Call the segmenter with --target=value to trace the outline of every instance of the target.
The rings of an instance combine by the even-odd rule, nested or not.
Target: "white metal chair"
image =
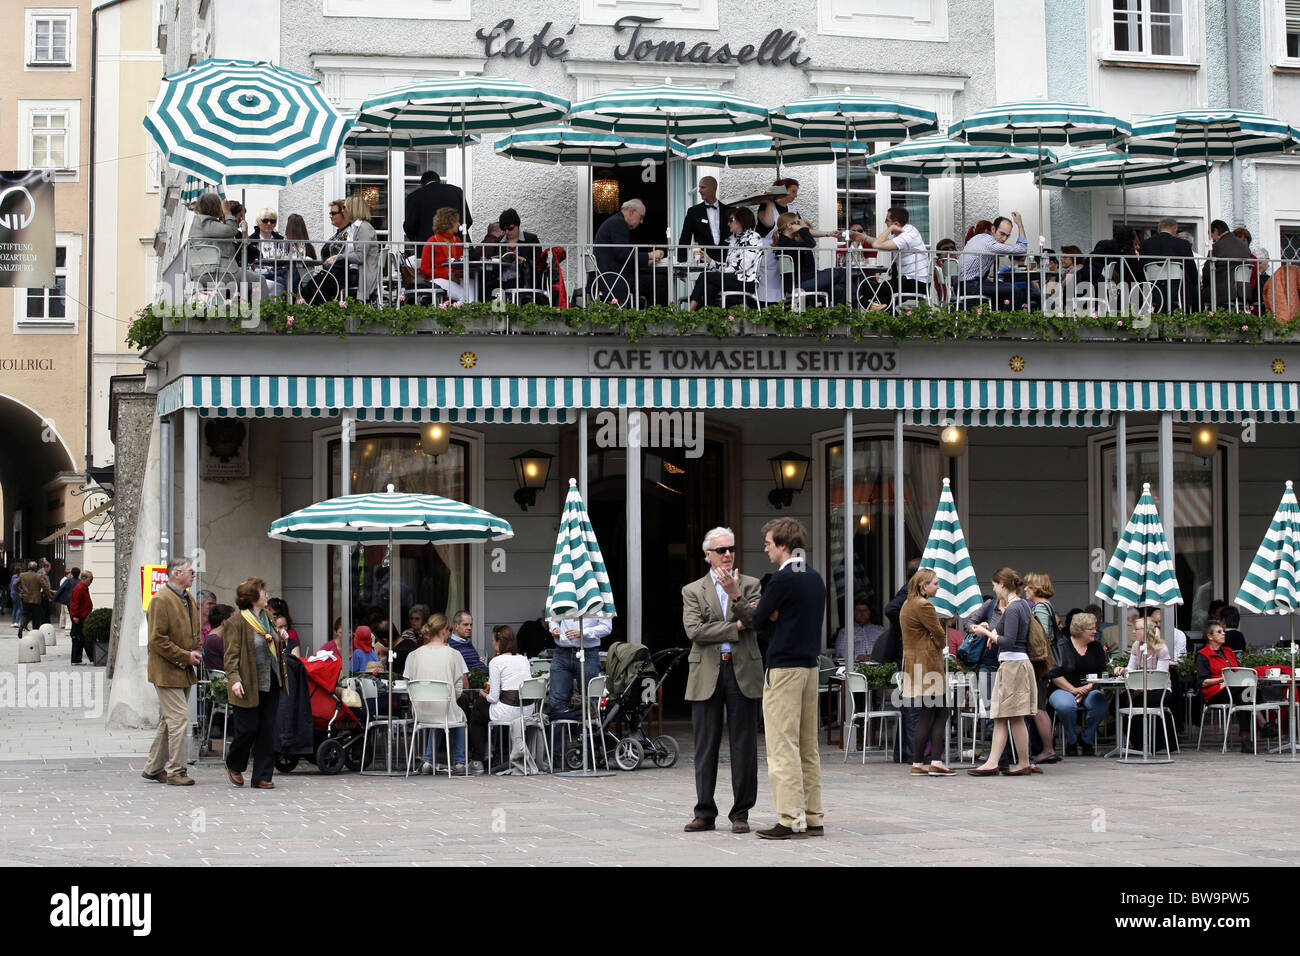
[[[844,761],[846,762],[851,747],[855,725],[861,724],[863,736],[861,752],[863,765],[869,748],[870,728],[872,721],[880,720],[882,752],[888,757],[891,752],[887,747],[887,725],[892,720],[895,730],[896,746],[901,746],[902,723],[900,710],[871,710],[870,688],[866,676],[856,671],[851,671],[846,674],[844,687],[846,714],[844,729]],[[864,694],[865,707],[861,712],[856,709],[856,694]]]
[[[607,765],[608,757],[604,733],[600,725],[599,703],[605,692],[605,675],[598,675],[588,682],[584,703],[584,707],[591,713],[593,699],[596,703],[591,720],[591,732],[593,736],[599,737],[602,754]],[[582,738],[582,717],[576,718],[549,719],[547,722],[552,731],[556,728],[562,728],[565,736],[559,751],[559,759],[562,764],[573,732]],[[554,748],[551,748],[552,772],[556,768]],[[592,743],[592,764],[595,765],[595,739]]]
[[[1132,751],[1131,738],[1133,720],[1136,716],[1144,721],[1144,734],[1153,724],[1151,718],[1159,716],[1163,729],[1166,747],[1166,756],[1172,757],[1170,749],[1171,731],[1165,701],[1171,686],[1169,673],[1165,671],[1153,671],[1129,670],[1125,677],[1125,687],[1130,696],[1130,705],[1118,708],[1119,731],[1123,731],[1123,754]],[[1148,696],[1144,696],[1138,704],[1133,703],[1134,695],[1143,693],[1144,687],[1147,695],[1155,693],[1160,696],[1153,705]]]
[[[463,719],[451,720],[452,708],[456,707],[456,698],[450,684],[441,681],[415,680],[408,683],[408,692],[414,717],[408,751],[406,774],[409,778],[420,730],[427,730],[431,733],[442,729],[447,754],[448,778],[452,777],[451,744],[451,729],[467,729],[467,722]]]
[[[366,752],[367,744],[371,742],[372,734],[380,729],[387,731],[390,723],[389,716],[379,714],[379,704],[380,696],[377,681],[372,677],[361,675],[355,680],[356,688],[362,698],[366,721],[363,733],[361,764],[363,768],[367,766]],[[391,726],[395,737],[399,735],[404,737],[411,728],[412,720],[404,718],[391,720]],[[376,755],[372,749],[371,756]],[[391,747],[392,743],[385,746]]]
[[[792,308],[797,309],[812,304],[824,307],[830,307],[830,296],[828,292],[816,291],[806,292],[800,288],[795,261],[792,256],[787,253],[778,253],[777,257],[780,273],[782,288],[786,288],[788,281],[790,290],[787,302]]]
[[[487,755],[487,773],[492,774],[492,759],[491,736],[494,729],[518,727],[525,754],[524,762],[526,775],[531,756],[527,746],[526,730],[528,726],[538,726],[542,731],[545,740],[545,719],[540,707],[545,702],[546,688],[546,679],[534,677],[524,682],[519,689],[521,715],[514,719],[502,721],[488,720],[489,744]],[[536,708],[532,714],[528,713],[530,707]],[[548,745],[547,750],[549,762],[550,756]]]
[[[1230,724],[1233,714],[1244,711],[1251,713],[1251,733],[1254,752],[1258,755],[1258,728],[1256,716],[1276,710],[1280,715],[1281,704],[1277,702],[1259,702],[1258,697],[1258,673],[1252,668],[1236,667],[1223,669],[1222,673],[1230,698],[1225,716],[1225,728],[1222,752],[1226,752],[1228,739],[1227,728]],[[1232,688],[1240,688],[1240,703],[1231,698]]]
[[[1230,695],[1226,694],[1216,695],[1217,703],[1203,703],[1201,718],[1198,734],[1197,751],[1200,751],[1207,716],[1213,718],[1219,725],[1223,735],[1225,748],[1228,734],[1228,726],[1227,715],[1230,708]]]

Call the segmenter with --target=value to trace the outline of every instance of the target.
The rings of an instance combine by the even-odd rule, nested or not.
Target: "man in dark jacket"
[[[1205,308],[1228,308],[1234,302],[1244,298],[1240,285],[1235,280],[1235,271],[1239,266],[1253,263],[1253,257],[1247,244],[1235,236],[1223,220],[1215,220],[1210,224],[1212,241],[1211,260],[1205,263],[1202,274],[1201,300]]]
[[[462,189],[454,185],[441,182],[440,177],[435,171],[429,170],[421,176],[421,185],[406,196],[403,228],[406,241],[424,243],[432,233],[432,223],[438,209],[445,207],[463,211],[461,236],[468,238],[468,229],[472,224],[472,215],[464,200]]]
[[[688,247],[693,243],[699,246],[715,261],[721,261],[725,256],[729,230],[727,222],[731,209],[717,199],[718,182],[713,176],[706,176],[700,180],[698,186],[701,202],[687,209],[681,227],[677,257],[678,262],[685,262]]]
[[[1175,307],[1194,312],[1198,307],[1198,292],[1197,271],[1191,244],[1178,236],[1178,224],[1175,219],[1167,217],[1160,220],[1156,233],[1141,242],[1141,263],[1144,280],[1148,266],[1170,260],[1173,266],[1182,266],[1182,279],[1174,278],[1157,281],[1157,302],[1160,311],[1171,312]]]
[[[632,245],[630,232],[641,225],[645,216],[645,207],[641,200],[633,198],[623,203],[619,212],[610,216],[601,224],[594,237],[594,252],[600,277],[596,293],[602,299],[617,299],[620,305],[635,304],[634,299],[645,299],[651,304],[666,304],[668,300],[668,273],[654,266],[666,255],[662,249],[647,249]]]
[[[770,621],[774,623],[768,649],[763,704],[769,776],[774,802],[779,813],[779,823],[757,834],[764,839],[797,839],[824,834],[818,739],[819,654],[822,646],[826,592],[824,579],[804,561],[807,535],[802,523],[790,518],[776,518],[763,526],[764,550],[777,569],[753,614],[753,622]]]

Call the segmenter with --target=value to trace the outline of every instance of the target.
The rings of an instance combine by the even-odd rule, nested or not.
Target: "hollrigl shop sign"
[[[628,15],[616,21],[612,30],[618,35],[612,54],[615,61],[666,63],[731,64],[802,68],[810,64],[810,58],[802,55],[804,38],[795,31],[779,29],[770,30],[763,38],[745,42],[725,41],[718,44],[667,40],[654,36],[650,31],[662,19]],[[475,35],[482,44],[484,56],[488,58],[525,59],[534,67],[544,59],[565,60],[570,54],[567,40],[577,29],[573,26],[562,33],[550,20],[530,36],[515,33],[515,19],[504,19],[491,28],[479,28]]]
[[[54,187],[48,171],[0,171],[0,288],[43,288],[55,286],[55,252]]]

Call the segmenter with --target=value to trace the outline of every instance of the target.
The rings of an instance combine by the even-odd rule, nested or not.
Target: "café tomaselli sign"
[[[814,347],[724,347],[687,345],[650,347],[590,347],[589,352],[589,372],[599,375],[657,374],[720,376],[752,376],[756,375],[813,376],[829,374],[853,376],[894,375],[901,373],[899,354],[895,349]]]

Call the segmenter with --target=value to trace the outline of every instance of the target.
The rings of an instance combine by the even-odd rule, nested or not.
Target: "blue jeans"
[[[548,714],[553,717],[573,713],[570,704],[575,680],[580,681],[584,697],[588,683],[600,674],[599,646],[585,649],[585,671],[580,674],[577,648],[558,647],[553,654],[549,674]],[[552,745],[554,750],[557,744],[553,736]],[[580,720],[582,711],[578,709],[577,714]],[[556,753],[557,764],[560,755]]]
[[[452,728],[450,732],[453,752],[452,764],[464,764],[466,755],[466,734],[464,728]],[[440,729],[428,730],[429,740],[426,747],[424,759],[431,764],[435,763],[435,750],[444,746],[445,735]]]
[[[1049,703],[1058,715],[1058,721],[1065,726],[1067,742],[1072,745],[1079,741],[1079,736],[1076,731],[1076,723],[1078,704],[1073,694],[1057,687],[1049,696]],[[1107,703],[1104,695],[1099,690],[1092,690],[1085,697],[1083,703],[1085,711],[1084,727],[1082,733],[1082,741],[1090,746],[1094,744],[1097,729],[1105,717],[1107,709]]]

